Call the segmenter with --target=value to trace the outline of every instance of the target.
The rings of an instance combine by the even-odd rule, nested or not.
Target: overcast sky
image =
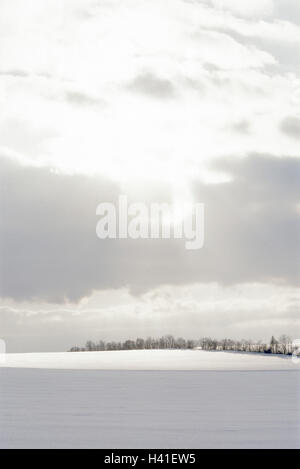
[[[300,336],[299,280],[300,74],[300,0],[42,0],[1,0],[0,7],[0,337],[6,340],[9,351],[57,351],[93,339],[115,340],[168,333],[194,338],[205,336],[268,339],[273,334],[289,333],[294,339]],[[131,201],[162,202],[191,200],[205,204],[205,247],[198,251],[185,251],[180,240],[99,240],[96,236],[96,206],[103,201],[116,202],[120,194],[128,194]]]

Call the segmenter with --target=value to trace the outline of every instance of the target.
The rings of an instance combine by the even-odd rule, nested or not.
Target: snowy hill
[[[198,350],[134,350],[130,351],[81,352],[75,353],[48,353],[6,354],[0,361],[0,367],[25,368],[68,369],[111,370],[285,370],[297,368],[290,357],[272,355],[239,353],[229,352],[210,352]]]

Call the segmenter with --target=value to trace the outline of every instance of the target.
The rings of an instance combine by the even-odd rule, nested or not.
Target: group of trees
[[[259,341],[255,342],[251,340],[247,340],[243,339],[238,341],[237,340],[227,339],[218,340],[209,338],[200,339],[199,344],[200,348],[204,350],[234,351],[243,352],[267,353],[276,354],[292,355],[292,339],[284,334],[279,337],[278,341],[273,335],[269,344]]]
[[[128,340],[121,342],[112,341],[108,342],[101,340],[98,342],[88,341],[84,347],[72,347],[69,352],[94,351],[132,350],[157,349],[192,349],[197,348],[210,351],[230,351],[247,352],[266,353],[292,355],[292,343],[291,338],[286,335],[282,335],[278,341],[273,335],[269,344],[264,343],[260,341],[256,342],[249,340],[240,340],[224,339],[220,340],[207,337],[202,338],[198,340],[187,340],[181,337],[176,338],[171,335],[165,335],[159,338],[138,338],[135,340]]]
[[[98,342],[88,341],[84,348],[74,347],[69,351],[73,352],[86,351],[96,351],[129,350],[158,349],[192,349],[195,347],[196,341],[192,340],[186,340],[182,338],[175,338],[171,335],[166,335],[159,338],[155,338],[149,337],[145,339],[143,338],[138,338],[135,340],[127,340],[123,342],[113,342],[115,341],[107,342],[101,340]]]

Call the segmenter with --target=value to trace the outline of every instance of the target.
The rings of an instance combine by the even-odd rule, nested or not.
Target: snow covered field
[[[7,448],[217,448],[300,448],[299,417],[299,393],[300,371],[289,359],[256,355],[191,351],[165,351],[133,352],[107,352],[79,354],[12,355],[7,357],[5,366],[0,367],[0,448]],[[168,365],[172,371],[164,371]],[[139,371],[144,366],[146,371]]]
[[[249,353],[209,352],[198,350],[133,350],[128,351],[61,353],[6,354],[0,362],[0,366],[20,368],[74,369],[115,370],[281,370],[296,369],[290,357]]]

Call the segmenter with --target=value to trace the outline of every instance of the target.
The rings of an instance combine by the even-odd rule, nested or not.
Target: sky
[[[166,334],[195,338],[206,336],[263,339],[286,333],[295,339],[300,337],[299,293],[300,59],[300,6],[298,0],[116,0],[0,0],[0,338],[6,340],[8,352],[62,351],[90,340],[117,340]],[[96,207],[101,202],[116,202],[120,194],[127,194],[130,200],[147,203],[191,200],[205,204],[205,246],[199,251],[185,251],[180,240],[99,240],[96,236]]]

